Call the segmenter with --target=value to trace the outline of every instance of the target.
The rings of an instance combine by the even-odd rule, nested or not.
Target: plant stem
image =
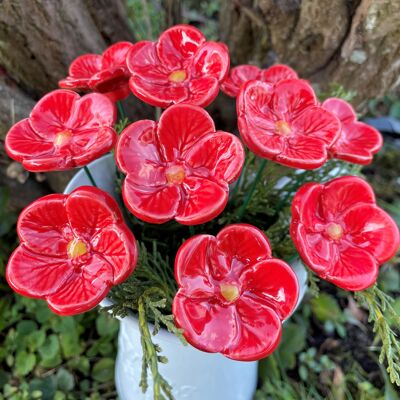
[[[119,116],[119,120],[124,120],[126,117],[125,111],[123,105],[121,101],[117,101],[117,105]]]
[[[266,165],[267,165],[267,161],[265,158],[261,163],[254,180],[252,184],[246,197],[245,198],[243,203],[238,213],[238,219],[242,219],[244,215],[248,205],[261,178]]]
[[[157,122],[160,118],[162,113],[162,109],[160,107],[156,107],[155,110],[155,119]]]
[[[85,172],[91,183],[94,187],[98,187],[95,180],[94,179],[88,167],[86,166],[83,167]]]

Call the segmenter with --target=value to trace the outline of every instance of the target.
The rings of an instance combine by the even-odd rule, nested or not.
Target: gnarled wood
[[[354,103],[359,105],[370,98],[382,95],[398,83],[400,74],[400,0],[271,0],[221,0],[220,22],[221,40],[226,42],[230,49],[232,64],[253,63],[264,66],[277,62],[287,63],[296,69],[302,77],[309,79],[324,89],[332,82],[343,85],[346,89],[358,92]]]

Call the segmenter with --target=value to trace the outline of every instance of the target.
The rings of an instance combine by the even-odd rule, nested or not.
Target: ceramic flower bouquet
[[[383,145],[381,135],[373,128],[359,121],[351,105],[338,98],[330,98],[321,103],[310,85],[287,66],[276,65],[264,70],[247,64],[229,69],[229,53],[225,44],[207,41],[200,31],[191,26],[179,25],[166,30],[156,42],[144,41],[134,44],[123,42],[112,45],[102,55],[86,54],[75,59],[70,66],[69,75],[59,83],[61,88],[46,95],[37,103],[28,118],[15,124],[8,133],[5,145],[8,155],[33,172],[56,171],[85,167],[94,185],[80,187],[68,195],[54,194],[38,199],[21,213],[17,227],[20,244],[10,258],[6,272],[8,284],[21,295],[45,300],[53,311],[61,315],[72,315],[90,310],[108,295],[114,304],[110,309],[117,315],[127,314],[127,310],[146,314],[149,321],[182,335],[193,347],[241,361],[258,360],[271,354],[279,343],[283,322],[294,310],[299,296],[299,284],[290,264],[298,255],[315,274],[345,290],[358,292],[364,302],[377,279],[379,267],[393,256],[399,247],[399,231],[393,220],[377,204],[371,187],[361,177],[349,175],[349,171],[359,174],[359,165],[368,164]],[[87,164],[112,150],[119,173],[115,185],[123,200],[120,205],[107,193],[96,187]],[[239,135],[218,130],[212,117],[204,108],[212,103],[220,91],[236,98]],[[145,103],[165,109],[158,120],[117,121],[117,107],[131,92]],[[144,367],[163,361],[156,346],[144,335]],[[171,264],[161,272],[152,268],[155,245],[158,257]]]

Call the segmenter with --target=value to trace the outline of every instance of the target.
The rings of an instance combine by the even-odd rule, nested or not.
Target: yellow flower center
[[[185,70],[176,70],[171,73],[168,78],[171,82],[179,83],[184,81],[187,78],[187,74]]]
[[[169,167],[166,172],[166,176],[168,183],[173,184],[181,184],[183,181],[185,177],[185,171],[183,167],[179,165],[176,165]]]
[[[67,246],[67,250],[68,256],[72,259],[78,258],[79,257],[85,255],[88,251],[86,244],[82,241],[76,238],[75,238],[69,242]]]
[[[232,284],[221,284],[220,286],[221,294],[227,302],[232,302],[238,299],[240,293],[238,287]]]
[[[340,240],[343,235],[343,229],[341,225],[334,223],[330,223],[326,229],[326,231],[329,237],[333,240]]]
[[[284,135],[288,135],[291,133],[291,129],[290,124],[285,121],[282,120],[275,122],[275,130],[277,134]]]
[[[58,133],[56,135],[54,139],[54,145],[57,146],[62,146],[67,143],[70,139],[72,135],[72,131],[70,130],[66,130]]]

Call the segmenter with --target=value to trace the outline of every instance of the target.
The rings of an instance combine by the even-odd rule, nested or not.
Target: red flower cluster
[[[214,122],[207,112],[199,107],[188,105],[173,105],[162,114],[158,124],[149,120],[138,121],[127,127],[122,133],[116,147],[116,159],[118,167],[127,175],[123,185],[123,196],[125,204],[134,215],[145,221],[159,224],[175,218],[179,223],[190,225],[198,224],[211,220],[223,210],[228,200],[229,185],[239,177],[244,161],[244,151],[239,139],[232,134],[215,130]]]
[[[295,196],[292,205],[291,237],[305,263],[320,277],[329,281],[346,290],[359,291],[367,288],[376,282],[379,266],[389,260],[399,248],[399,232],[395,223],[388,214],[376,205],[374,193],[369,185],[363,180],[357,177],[349,176],[335,179],[325,184],[310,183],[302,186]]]
[[[102,55],[92,54],[87,54],[77,57],[70,65],[68,77],[58,82],[60,87],[66,89],[72,89],[78,91],[92,91],[102,93],[106,95],[113,101],[117,101],[126,98],[129,94],[129,88],[128,83],[130,76],[126,63],[127,54],[134,44],[127,42],[118,42],[104,51]]]
[[[320,106],[312,88],[306,81],[297,79],[280,80],[275,86],[261,81],[250,81],[243,86],[237,99],[238,124],[240,133],[246,145],[259,156],[293,168],[312,169],[320,167],[327,161],[329,148],[336,140],[340,132],[340,122],[337,117]]]
[[[7,134],[5,142],[5,148],[9,156],[15,160],[21,162],[25,169],[35,172],[62,170],[83,166],[111,150],[115,143],[117,137],[113,127],[116,117],[115,105],[105,96],[97,93],[89,94],[81,97],[76,93],[66,90],[55,90],[42,98],[34,107],[29,118],[23,120],[14,125]]]
[[[293,311],[297,302],[299,290],[296,275],[286,263],[271,256],[271,250],[268,240],[262,231],[250,225],[239,224],[226,227],[217,236],[203,235],[196,236],[183,243],[177,254],[175,264],[175,275],[179,288],[173,303],[173,312],[176,325],[182,329],[185,337],[189,343],[201,350],[214,353],[218,352],[232,359],[246,361],[258,360],[272,353],[279,343],[282,323]]]
[[[122,215],[116,203],[107,193],[92,187],[80,187],[69,195],[53,194],[39,199],[26,208],[19,217],[17,229],[21,244],[13,253],[7,265],[6,276],[8,283],[16,292],[29,297],[45,299],[52,310],[61,315],[71,315],[85,312],[97,305],[107,294],[111,286],[121,283],[132,273],[136,265],[137,253],[136,241],[132,233],[124,223]]]
[[[332,145],[330,148],[331,157],[358,164],[368,164],[372,162],[373,155],[377,153],[382,148],[383,142],[381,134],[374,128],[364,123],[357,121],[357,116],[351,105],[342,99],[334,98],[329,98],[323,102],[322,107],[336,115],[339,119],[341,123],[341,133],[337,140]]]
[[[263,70],[256,66],[252,65],[240,65],[231,69],[227,78],[223,82],[221,86],[222,91],[229,96],[233,97],[237,97],[242,86],[249,81],[257,80],[265,82],[273,85],[282,80],[289,79],[297,79],[298,77],[297,73],[289,67],[281,64],[277,64]]]
[[[186,103],[204,107],[210,104],[218,94],[220,83],[228,74],[229,66],[229,55],[225,44],[214,42],[207,42],[203,34],[195,28],[187,25],[177,25],[163,32],[157,42],[143,41],[136,43],[128,55],[127,63],[132,76],[129,83],[133,93],[142,100],[152,105],[165,108],[176,103]]]

